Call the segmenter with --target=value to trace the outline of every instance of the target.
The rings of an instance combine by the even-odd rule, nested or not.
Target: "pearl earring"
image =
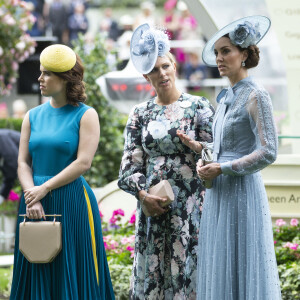
[[[242,61],[241,66],[244,67],[245,67],[245,61]]]

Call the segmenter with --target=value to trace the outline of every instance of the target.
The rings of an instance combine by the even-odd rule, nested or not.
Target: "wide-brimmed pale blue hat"
[[[217,66],[216,61],[216,57],[214,52],[214,48],[215,42],[228,33],[232,44],[240,46],[242,48],[246,48],[252,45],[256,45],[265,35],[268,31],[270,27],[271,23],[270,19],[265,16],[255,15],[257,16],[250,16],[242,18],[231,23],[224,27],[211,37],[204,47],[202,54],[202,59],[205,64],[213,67]]]
[[[170,49],[170,45],[168,35],[163,31],[158,29],[150,28],[149,24],[145,23],[136,28],[132,36],[130,46],[130,53],[133,64],[138,71],[143,74],[148,74],[154,67],[158,56],[164,56]]]

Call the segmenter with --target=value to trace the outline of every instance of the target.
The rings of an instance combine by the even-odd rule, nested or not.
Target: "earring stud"
[[[242,61],[241,66],[244,67],[245,67],[245,61]]]

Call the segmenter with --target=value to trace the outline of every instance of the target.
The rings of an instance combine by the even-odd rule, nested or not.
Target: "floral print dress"
[[[211,130],[214,110],[207,99],[183,93],[177,101],[169,105],[163,106],[155,104],[155,98],[135,106],[130,114],[126,127],[124,153],[121,164],[118,184],[120,188],[138,197],[138,191],[148,189],[162,180],[167,179],[171,185],[175,195],[175,200],[171,205],[168,212],[158,217],[145,217],[138,200],[137,209],[135,250],[132,281],[131,282],[131,299],[164,299],[168,300],[183,299],[196,299],[196,291],[197,242],[204,191],[196,172],[195,166],[198,156],[181,142],[176,133],[177,128],[182,130],[192,138],[199,141],[212,142],[212,134]]]

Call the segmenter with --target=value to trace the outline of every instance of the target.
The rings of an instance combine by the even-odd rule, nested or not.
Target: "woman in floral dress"
[[[124,152],[120,169],[119,182],[120,188],[136,196],[138,200],[137,209],[135,251],[130,295],[132,299],[164,299],[169,300],[196,299],[196,276],[198,232],[200,221],[200,209],[203,199],[204,190],[195,172],[195,166],[198,156],[195,152],[199,152],[202,147],[199,142],[212,142],[211,128],[214,111],[207,99],[183,93],[176,88],[175,81],[176,65],[170,53],[165,38],[165,34],[158,30],[151,30],[146,23],[136,29],[131,42],[133,63],[138,70],[143,73],[145,78],[155,89],[157,97],[135,106],[130,113],[126,128]],[[147,193],[149,188],[164,179],[169,180],[176,198],[167,210],[160,206],[164,199]],[[155,45],[164,45],[160,48],[166,50],[152,56],[153,51],[147,42],[155,38]],[[185,132],[191,139],[188,147],[181,141],[177,134],[178,130]],[[142,203],[150,213],[150,217],[146,217],[141,207]],[[145,49],[136,48],[137,43],[139,47],[145,41]]]

